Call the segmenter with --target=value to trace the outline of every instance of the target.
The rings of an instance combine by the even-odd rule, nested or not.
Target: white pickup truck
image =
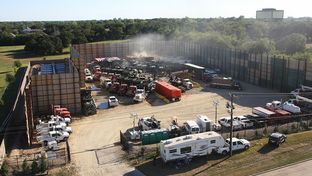
[[[69,133],[65,132],[55,131],[51,131],[46,134],[41,135],[36,138],[39,143],[43,143],[47,144],[47,143],[52,141],[54,140],[58,142],[65,140],[69,137]]]
[[[55,126],[50,126],[37,129],[37,132],[41,134],[44,133],[46,133],[50,131],[56,131],[65,132],[72,133],[72,129],[73,128],[60,125],[53,125]]]
[[[220,118],[218,122],[219,122],[220,125],[228,129],[229,128],[231,127],[231,117],[222,117],[224,118]],[[233,130],[239,130],[243,129],[243,124],[237,120],[233,119]]]
[[[242,116],[237,116],[233,117],[233,119],[239,121],[243,126],[243,128],[250,128],[254,127],[254,123],[247,118],[248,117]]]
[[[64,118],[60,116],[56,115],[51,115],[50,118],[52,121],[61,122],[68,124],[71,122],[71,119],[69,118],[64,117],[66,118]]]
[[[189,80],[191,79],[183,79],[182,81],[182,85],[187,89],[189,90],[193,88],[193,83]]]
[[[244,150],[248,150],[250,146],[250,142],[248,140],[244,139],[232,138],[232,151]],[[229,153],[230,149],[230,138],[226,139],[226,145],[223,147],[221,147],[217,149],[217,153],[220,154],[225,155]]]
[[[144,89],[138,89],[135,91],[135,95],[133,99],[135,102],[143,102],[146,97],[146,94]]]
[[[67,124],[63,122],[50,120],[50,121],[47,122],[47,123],[40,121],[39,122],[38,126],[37,124],[36,126],[36,130],[39,131],[45,128],[52,128],[54,126],[60,125],[62,129],[63,128],[66,128],[67,126]]]

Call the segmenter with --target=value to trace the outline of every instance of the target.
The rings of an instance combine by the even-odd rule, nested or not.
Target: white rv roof
[[[209,131],[211,132],[207,132],[201,133],[193,134],[185,136],[182,136],[174,138],[167,140],[161,141],[161,143],[162,143],[167,147],[175,146],[181,144],[190,142],[198,140],[208,139],[218,137],[222,137],[221,135],[213,131]]]
[[[198,127],[198,125],[195,121],[191,120],[186,121],[186,123],[191,127]]]

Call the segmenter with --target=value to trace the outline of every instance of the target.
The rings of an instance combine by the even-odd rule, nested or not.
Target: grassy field
[[[29,61],[34,60],[40,60],[44,58],[49,59],[62,59],[68,57],[69,57],[69,48],[65,48],[63,51],[63,54],[57,55],[41,56],[35,55],[29,52],[25,52],[24,49],[23,51],[24,47],[23,45],[18,45],[20,46],[0,46],[0,97],[2,97],[2,95],[7,85],[5,81],[5,75],[8,73],[13,73],[14,71],[12,65],[13,67],[13,63],[16,59],[21,61],[23,65],[27,65]]]
[[[247,151],[237,153],[230,157],[224,157],[212,155],[205,157],[194,158],[191,165],[177,169],[173,163],[163,166],[161,160],[158,159],[155,167],[152,161],[148,161],[135,167],[147,175],[217,175],[234,175],[241,176],[254,174],[260,172],[295,162],[301,161],[312,157],[312,131],[308,131],[306,132],[289,135],[287,141],[278,148],[267,145],[267,139],[252,141],[252,147]]]

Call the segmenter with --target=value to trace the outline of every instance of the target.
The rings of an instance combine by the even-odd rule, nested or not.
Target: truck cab
[[[137,86],[133,85],[129,86],[129,87],[126,93],[127,96],[132,96],[130,97],[135,96],[135,93],[137,89]]]
[[[183,86],[187,89],[188,89],[188,90],[193,88],[193,83],[189,80],[191,79],[183,79],[182,82]]]
[[[135,95],[133,99],[135,102],[140,102],[144,101],[144,100],[146,96],[145,90],[143,89],[138,89],[135,91]]]

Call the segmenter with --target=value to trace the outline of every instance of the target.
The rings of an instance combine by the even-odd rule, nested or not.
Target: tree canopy
[[[95,21],[77,21],[55,22],[0,22],[0,45],[26,45],[25,50],[42,54],[51,53],[59,53],[63,47],[67,47],[71,44],[76,44],[106,40],[119,40],[132,38],[138,35],[151,33],[163,35],[166,39],[176,39],[187,40],[196,42],[205,43],[212,47],[240,49],[259,53],[263,52],[272,53],[292,54],[298,52],[303,52],[305,49],[305,43],[312,43],[312,21],[309,19],[285,19],[282,21],[262,21],[254,19],[246,19],[242,17],[236,18],[207,18],[209,19],[199,18],[195,19],[186,17],[181,19],[171,19],[167,18],[151,19],[118,19]],[[29,31],[24,32],[27,28]]]

